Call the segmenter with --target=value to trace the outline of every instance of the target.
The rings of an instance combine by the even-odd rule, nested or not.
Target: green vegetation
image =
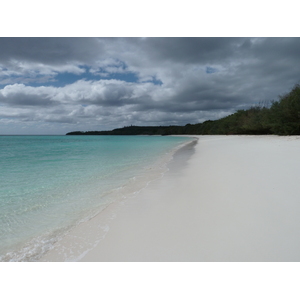
[[[300,135],[300,85],[296,85],[288,94],[281,96],[279,100],[272,102],[271,106],[267,107],[263,105],[259,105],[246,110],[239,110],[233,114],[215,121],[208,120],[202,123],[194,124],[188,124],[184,126],[153,126],[149,127],[141,126],[132,126],[115,129],[111,131],[103,131],[73,132],[68,133],[68,135],[154,135],[160,135],[195,134],[199,135],[248,134],[266,134],[289,135]]]

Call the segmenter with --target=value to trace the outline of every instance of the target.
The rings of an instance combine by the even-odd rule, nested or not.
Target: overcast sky
[[[181,125],[198,123],[209,119],[214,120],[235,112],[239,109],[246,109],[263,101],[278,100],[278,95],[288,92],[295,84],[300,83],[300,38],[0,38],[0,134],[64,134],[69,131],[82,130],[107,130],[130,125]]]

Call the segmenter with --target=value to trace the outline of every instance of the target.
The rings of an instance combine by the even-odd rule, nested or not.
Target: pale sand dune
[[[263,261],[300,261],[300,137],[254,136],[198,136],[199,140],[190,159],[180,168],[174,164],[171,170],[162,179],[156,180],[134,197],[121,204],[113,204],[95,218],[79,227],[61,242],[41,260],[48,261],[62,261],[66,259],[61,252],[68,253],[68,260],[95,261]]]

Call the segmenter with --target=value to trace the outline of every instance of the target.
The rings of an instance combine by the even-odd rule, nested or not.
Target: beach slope
[[[163,178],[154,181],[141,191],[125,201],[111,205],[97,216],[71,233],[43,257],[42,261],[54,261],[73,260],[63,255],[72,244],[72,251],[77,253],[72,259],[79,261],[176,261],[196,262],[213,261],[300,261],[300,182],[300,137],[256,136],[198,136],[199,140],[188,160],[177,165],[175,161]],[[88,239],[90,246],[81,250],[84,239]],[[100,236],[99,231],[106,232]]]

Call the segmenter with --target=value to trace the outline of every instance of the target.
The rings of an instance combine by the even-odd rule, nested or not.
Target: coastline
[[[40,261],[65,261],[64,252],[72,248],[74,255],[66,260],[99,262],[114,261],[164,262],[169,261],[177,262],[232,261],[300,261],[300,243],[298,239],[300,228],[298,218],[300,211],[298,179],[300,174],[300,163],[298,156],[300,145],[300,137],[256,136],[190,136],[200,138],[190,154],[177,165],[179,155],[171,162],[169,171],[162,178],[150,182],[148,186],[124,201],[112,204],[100,214],[77,228],[43,257]]]
[[[102,208],[100,212],[96,212],[89,217],[84,219],[62,236],[55,243],[51,249],[42,255],[38,261],[78,261],[83,257],[101,241],[105,238],[109,230],[109,225],[117,216],[120,209],[134,198],[138,197],[139,193],[145,189],[154,182],[162,179],[170,170],[180,170],[186,162],[187,159],[193,154],[193,150],[198,138],[190,135],[190,139],[178,145],[166,153],[142,171],[139,175],[132,178],[125,184],[116,189],[110,194],[110,198],[114,198],[114,201],[110,201],[106,206]],[[187,136],[182,136],[187,138]]]

